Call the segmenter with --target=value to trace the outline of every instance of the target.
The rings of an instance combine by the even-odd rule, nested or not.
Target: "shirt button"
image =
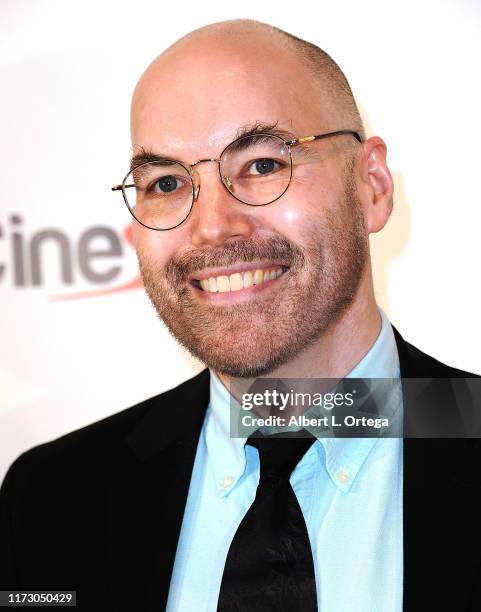
[[[344,470],[340,470],[336,475],[336,480],[337,480],[339,484],[344,485],[348,484],[350,480],[350,477],[348,473]]]
[[[225,477],[221,480],[220,484],[223,489],[227,489],[232,485],[234,481],[233,477],[229,476],[223,476]]]

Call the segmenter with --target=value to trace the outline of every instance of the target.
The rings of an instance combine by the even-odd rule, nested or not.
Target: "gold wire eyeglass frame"
[[[224,148],[218,158],[207,158],[198,160],[192,164],[186,164],[178,160],[168,159],[161,159],[162,162],[177,164],[184,168],[189,175],[192,183],[192,200],[190,208],[184,218],[177,225],[167,228],[155,228],[145,224],[136,217],[129,203],[128,198],[126,193],[126,189],[134,187],[135,189],[135,184],[126,184],[127,179],[132,173],[136,169],[147,164],[155,163],[156,160],[148,161],[142,163],[130,169],[124,178],[121,184],[116,185],[111,188],[112,191],[122,191],[124,201],[130,213],[137,222],[145,227],[154,231],[168,231],[177,227],[186,221],[189,216],[198,197],[200,190],[200,184],[194,174],[193,169],[199,164],[209,162],[216,162],[218,165],[218,169],[221,182],[227,191],[238,201],[246,205],[258,207],[267,205],[276,201],[284,195],[291,184],[293,164],[292,159],[292,148],[299,144],[342,135],[352,135],[358,142],[362,143],[362,138],[356,131],[350,130],[340,130],[316,135],[304,136],[289,140],[286,140],[280,136],[267,132],[260,132],[253,135],[247,135],[241,136],[230,143]],[[224,153],[235,143],[244,139],[252,138],[255,137],[269,136],[277,139],[285,145],[289,154],[290,166],[290,172],[289,181],[283,192],[271,201],[261,204],[253,204],[245,201],[236,196],[230,188],[232,184],[228,176],[223,176],[221,170],[221,163]]]

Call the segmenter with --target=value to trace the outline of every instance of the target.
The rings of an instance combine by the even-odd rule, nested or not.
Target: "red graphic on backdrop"
[[[134,279],[120,285],[104,289],[97,289],[86,291],[50,296],[49,301],[61,301],[78,299],[103,296],[136,289],[143,287],[140,276],[136,276]],[[134,249],[131,224],[124,228],[123,237],[127,244]]]

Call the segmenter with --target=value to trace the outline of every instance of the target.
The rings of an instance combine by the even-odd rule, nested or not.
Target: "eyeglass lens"
[[[220,172],[224,185],[234,197],[245,204],[256,205],[265,205],[278,199],[288,188],[291,177],[291,159],[289,149],[283,140],[277,136],[260,134],[237,139],[224,150],[220,162]],[[182,223],[188,216],[192,207],[194,190],[190,174],[181,164],[171,161],[145,163],[132,170],[124,181],[124,193],[127,204],[134,217],[144,225],[153,229],[170,229]]]

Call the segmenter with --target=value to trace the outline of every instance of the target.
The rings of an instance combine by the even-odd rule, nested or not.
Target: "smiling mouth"
[[[283,275],[290,268],[278,265],[271,268],[257,269],[252,269],[234,273],[229,275],[223,275],[213,276],[202,280],[194,279],[191,282],[193,286],[207,293],[225,293],[238,291],[260,285],[273,280]]]

